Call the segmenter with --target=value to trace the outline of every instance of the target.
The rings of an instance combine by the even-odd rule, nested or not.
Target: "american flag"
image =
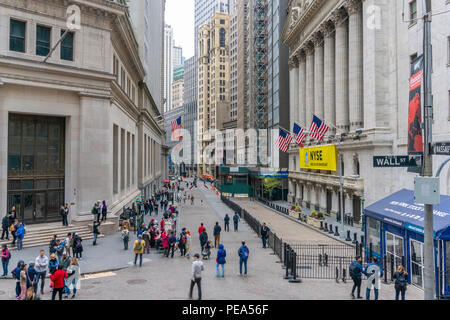
[[[275,143],[276,145],[281,151],[286,152],[288,151],[289,147],[290,144],[292,140],[292,136],[284,131],[285,130],[280,129],[279,136]]]
[[[178,140],[180,137],[180,133],[182,126],[182,118],[180,115],[180,117],[175,120],[174,119],[171,123],[172,127],[172,139],[174,140]]]
[[[313,119],[309,131],[309,135],[314,138],[318,140],[323,140],[323,137],[329,129],[329,127],[321,120],[316,116],[314,114]]]
[[[304,131],[298,124],[294,122],[293,132],[295,141],[297,142],[300,147],[304,147],[302,143],[305,138],[308,135]]]

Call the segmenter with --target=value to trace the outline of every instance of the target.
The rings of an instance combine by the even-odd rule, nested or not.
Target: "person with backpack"
[[[233,217],[234,227],[234,231],[237,232],[238,230],[238,223],[240,219],[240,218],[237,212],[235,212],[235,215]]]
[[[21,273],[23,267],[25,264],[23,260],[20,260],[17,265],[17,267],[12,270],[11,273],[13,277],[16,281],[16,285],[15,289],[16,293],[16,299],[19,299],[19,297],[21,293],[20,274],[20,271]]]
[[[198,291],[198,300],[202,300],[201,281],[202,277],[201,276],[201,272],[204,271],[204,265],[202,261],[200,260],[200,256],[197,252],[194,256],[194,260],[192,263],[192,275],[191,279],[190,288],[189,298],[192,299],[193,291],[194,286],[197,285]]]
[[[395,296],[395,300],[399,300],[399,296],[401,292],[401,299],[405,301],[405,294],[407,289],[408,281],[408,274],[405,269],[402,265],[399,265],[396,272],[394,273],[393,278],[394,280],[395,278],[395,289],[396,293]]]
[[[5,215],[2,219],[2,235],[0,239],[3,240],[4,240],[6,234],[6,240],[9,240],[9,227],[10,227],[9,223],[9,219],[7,215]]]
[[[145,249],[146,254],[149,254],[150,252],[150,234],[147,228],[144,228],[144,232],[142,233],[142,237],[146,244]]]
[[[44,294],[44,290],[46,274],[49,261],[48,257],[46,256],[44,250],[40,250],[40,254],[35,260],[35,268],[38,274],[37,273],[36,289],[37,291],[39,280],[41,280],[41,289],[40,291],[41,295]]]
[[[54,284],[52,295],[52,299],[50,300],[55,300],[55,299],[57,292],[59,296],[59,300],[62,300],[63,291],[65,286],[65,281],[68,277],[67,273],[63,268],[62,266],[58,266],[57,271],[56,271],[50,276],[51,280]]]
[[[73,246],[73,251],[76,258],[80,260],[82,259],[83,246],[82,245],[82,238],[77,234],[79,233],[75,233],[74,236]]]
[[[203,229],[203,230],[199,238],[200,242],[201,250],[203,253],[204,248],[208,241],[208,236],[206,230],[207,229]]]
[[[11,256],[10,250],[8,249],[6,244],[3,244],[2,246],[2,250],[0,251],[0,255],[2,263],[3,273],[2,277],[5,278],[8,276],[8,267]]]
[[[28,267],[27,270],[27,290],[30,288],[32,288],[33,292],[35,292],[37,291],[37,287],[38,273],[35,268],[35,263],[31,262]]]
[[[127,228],[124,228],[122,231],[121,237],[123,241],[124,245],[124,250],[128,250],[129,236],[129,232]]]
[[[145,242],[142,238],[142,235],[139,235],[137,240],[135,240],[133,249],[135,254],[134,266],[135,264],[136,266],[138,255],[140,259],[140,267],[142,267],[142,258],[145,246]]]
[[[94,234],[93,244],[94,246],[97,245],[97,240],[98,236],[100,233],[99,229],[100,225],[100,222],[98,221],[94,221],[93,224],[93,236]]]
[[[181,257],[185,257],[186,255],[186,248],[187,238],[185,233],[183,229],[178,240],[178,247],[180,251]]]
[[[246,245],[245,241],[242,241],[242,244],[238,251],[238,255],[240,258],[240,274],[242,277],[242,266],[243,264],[245,269],[244,272],[245,277],[247,274],[247,263],[249,255],[249,250],[247,246]]]
[[[216,223],[213,230],[214,240],[214,247],[217,249],[220,243],[220,238],[221,228],[218,221]]]
[[[378,296],[380,285],[380,279],[383,275],[383,271],[382,269],[378,264],[378,258],[373,256],[372,261],[372,262],[368,264],[363,272],[363,274],[367,276],[366,285],[366,300],[370,300],[370,293],[373,286],[374,290],[375,300],[378,300]]]
[[[362,280],[362,273],[363,269],[361,263],[362,260],[360,256],[357,256],[355,260],[350,264],[349,269],[349,275],[351,278],[353,282],[353,286],[352,288],[351,295],[350,295],[352,299],[355,299],[354,293],[356,288],[357,290],[357,299],[362,299],[361,295],[360,297],[360,292]]]
[[[226,255],[226,251],[223,244],[219,244],[219,249],[217,253],[216,264],[216,269],[217,273],[216,276],[219,277],[220,275],[219,270],[219,266],[221,266],[222,270],[222,279],[224,276],[225,271]]]
[[[10,230],[11,234],[13,237],[13,242],[12,240],[11,246],[15,246],[15,245],[17,238],[17,232],[19,228],[18,220],[16,218],[13,223],[13,224],[10,225]]]
[[[266,244],[268,237],[269,231],[271,230],[267,227],[266,223],[263,223],[260,233],[261,233],[261,237],[264,250],[266,248]]]
[[[230,218],[227,213],[224,218],[224,227],[225,231],[229,232],[229,224]]]
[[[17,236],[17,250],[20,251],[23,249],[23,240],[26,232],[25,225],[22,221],[19,225],[19,227],[16,234]]]

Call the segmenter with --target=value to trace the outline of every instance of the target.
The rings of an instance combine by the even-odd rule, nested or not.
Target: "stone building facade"
[[[372,168],[372,158],[376,155],[406,155],[407,151],[410,62],[423,52],[422,45],[423,22],[418,18],[423,14],[421,1],[412,1],[416,4],[405,9],[405,23],[402,19],[402,5],[385,0],[291,0],[289,4],[289,14],[283,33],[283,40],[290,48],[289,68],[290,72],[291,131],[294,121],[308,131],[314,113],[331,127],[324,140],[325,144],[337,144],[336,136],[343,139],[338,151],[343,154],[344,188],[344,212],[354,217],[356,221],[360,220],[361,198],[365,198],[365,204],[368,205],[402,188],[413,189],[413,181],[415,174],[406,172],[406,168]],[[318,210],[335,214],[339,211],[339,175],[335,172],[304,170],[299,168],[299,150],[297,144],[291,144],[290,152],[289,200],[293,203],[299,203]],[[450,85],[448,37],[450,33],[447,14],[433,16],[432,32],[433,52],[433,75],[434,115],[433,136],[434,142],[450,140],[449,90]],[[441,175],[441,194],[450,194],[450,171],[447,166]],[[432,1],[432,13],[445,12],[448,8],[444,1]],[[441,156],[434,156],[433,164],[436,169],[446,158]],[[306,145],[318,145],[317,141],[306,138]]]
[[[59,206],[65,202],[71,205],[69,219],[73,221],[91,220],[91,207],[98,200],[106,200],[111,214],[116,214],[142,194],[151,192],[159,185],[163,169],[163,156],[164,130],[154,120],[161,116],[144,80],[145,72],[139,56],[138,46],[128,16],[128,7],[121,1],[94,0],[90,1],[49,1],[1,0],[0,5],[0,210],[2,216],[15,204],[19,219],[29,223],[43,223],[59,220]],[[44,58],[65,31],[68,5],[77,5],[80,10],[81,28],[69,34],[57,47],[47,62],[43,63]]]

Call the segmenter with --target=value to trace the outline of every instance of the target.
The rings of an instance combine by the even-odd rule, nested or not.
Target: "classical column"
[[[312,43],[308,43],[305,48],[306,58],[306,114],[305,125],[306,129],[309,129],[309,126],[313,118],[314,109],[314,75],[314,47]]]
[[[288,188],[289,192],[288,197],[288,202],[293,203],[295,202],[295,193],[294,184],[292,180],[290,178],[288,181]]]
[[[315,33],[312,39],[315,48],[314,53],[314,111],[313,113],[321,119],[324,120],[324,47],[323,38],[320,33]]]
[[[336,81],[336,127],[342,130],[347,131],[349,127],[349,94],[348,89],[349,85],[348,72],[349,68],[348,51],[349,51],[348,44],[348,26],[345,11],[346,10],[340,9],[332,16],[332,20],[336,28],[336,42],[335,63],[336,69],[335,73]]]
[[[363,127],[363,101],[364,97],[363,92],[363,21],[362,4],[360,0],[350,0],[345,4],[349,17],[349,46],[352,50],[349,50],[349,77],[349,98],[350,120],[350,130],[352,131]]]
[[[298,101],[299,95],[298,90],[299,92],[299,81],[298,62],[295,56],[289,60],[289,64],[290,86],[290,130],[292,129],[294,121],[298,118]]]
[[[349,193],[345,193],[347,194],[344,194],[345,208],[345,214],[353,217],[353,195]]]
[[[306,58],[304,53],[305,52],[301,51],[297,56],[299,63],[299,99],[299,108],[297,120],[299,125],[303,128],[306,126]]]
[[[301,185],[298,181],[296,184],[296,190],[295,201],[296,203],[301,204],[302,197],[301,196]]]
[[[329,21],[322,26],[321,31],[324,37],[324,121],[329,124],[336,126],[336,120],[335,89],[336,91],[335,82],[335,38],[334,27]],[[329,131],[331,134],[335,134],[335,129],[331,126]]]

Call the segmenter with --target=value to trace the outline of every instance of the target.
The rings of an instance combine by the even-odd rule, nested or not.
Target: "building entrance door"
[[[332,213],[331,212],[332,206],[332,191],[327,189],[327,193],[326,202],[327,200],[326,209],[328,214]]]

